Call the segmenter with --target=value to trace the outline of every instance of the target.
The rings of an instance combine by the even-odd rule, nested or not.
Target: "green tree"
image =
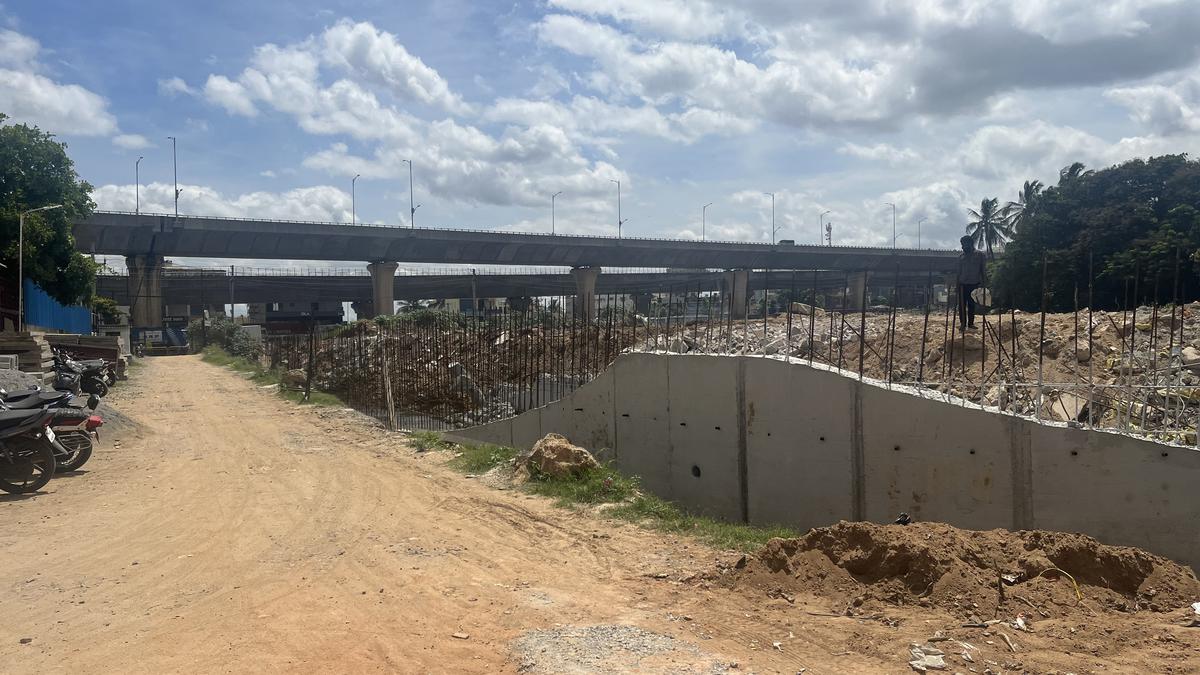
[[[1036,213],[1040,194],[1044,186],[1039,180],[1025,181],[1018,197],[1018,202],[1009,202],[1006,208],[1011,215],[1009,221],[1013,233],[1021,230],[1028,229],[1033,218]]]
[[[972,238],[977,249],[986,249],[989,259],[994,259],[994,247],[1005,244],[1012,237],[1011,216],[1009,210],[999,207],[997,198],[983,199],[979,210],[969,209],[968,213],[975,220],[967,224],[966,233]]]
[[[995,263],[992,276],[995,295],[1001,303],[1036,311],[1041,305],[1044,290],[1049,310],[1070,311],[1078,294],[1080,306],[1086,304],[1090,289],[1094,307],[1116,309],[1137,302],[1171,302],[1178,287],[1181,299],[1190,300],[1200,294],[1200,280],[1192,254],[1200,249],[1200,163],[1180,154],[1133,161],[1092,172],[1078,162],[1061,170],[1058,184],[1044,189],[1036,196],[1036,206],[1017,229],[1002,258]]]
[[[17,282],[18,231],[20,212],[50,204],[61,204],[63,208],[31,214],[25,218],[24,243],[24,274],[59,302],[73,304],[90,301],[98,265],[75,250],[71,223],[90,214],[96,206],[91,198],[92,186],[79,178],[63,144],[36,127],[23,124],[5,125],[6,115],[0,114],[0,256],[5,266],[0,272],[5,287],[15,289]]]

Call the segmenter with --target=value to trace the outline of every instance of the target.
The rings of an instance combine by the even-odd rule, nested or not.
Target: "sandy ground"
[[[820,598],[773,599],[682,580],[736,558],[689,541],[555,507],[544,499],[489,488],[444,468],[445,454],[420,455],[351,411],[301,409],[193,356],[151,358],[105,401],[113,420],[86,471],[56,478],[41,494],[0,499],[5,525],[0,531],[0,669],[7,673],[58,672],[719,672],[844,673],[909,672],[907,645],[956,622],[935,610],[897,615],[899,621],[811,615],[830,611]],[[1077,671],[1134,672],[1140,655],[1097,656],[1083,652],[1067,660]],[[1196,651],[1192,644],[1176,652],[1183,673]]]

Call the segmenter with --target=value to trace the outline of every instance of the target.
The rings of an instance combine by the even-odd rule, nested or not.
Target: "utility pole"
[[[713,204],[709,203],[702,206],[702,241],[706,241],[706,209]]]
[[[775,243],[775,239],[777,231],[775,224],[775,194],[772,192],[764,192],[763,194],[771,198],[771,241],[774,246]]]
[[[832,221],[825,224],[825,234],[827,246],[832,247],[832,234],[833,226]]]
[[[824,226],[824,222],[823,220],[824,216],[831,213],[831,210],[827,210],[820,214],[819,219],[819,228],[818,245],[820,245],[822,241],[825,237],[826,232]]]
[[[896,205],[893,203],[885,203],[885,205],[891,206],[892,210],[893,220],[893,250],[897,247],[896,220]]]
[[[562,194],[562,190],[552,195],[552,235],[556,233],[555,216],[555,201],[557,197]]]
[[[172,136],[167,136],[172,142],[173,167],[174,179],[174,204],[175,218],[178,219],[178,202],[180,194],[180,190],[178,187],[177,162],[176,141],[176,137]]]
[[[921,247],[921,223],[929,219],[924,217],[919,219],[917,225],[917,244],[918,244],[917,248],[920,249]]]
[[[410,183],[410,228],[415,229],[415,212],[417,207],[414,204],[413,181],[413,166],[411,160],[406,159],[401,161],[408,163]]]
[[[24,324],[23,287],[24,278],[23,275],[23,228],[25,220],[25,216],[32,213],[61,208],[61,204],[49,205],[28,210],[19,214],[19,232],[18,255],[18,331],[23,330]]]
[[[139,156],[135,163],[135,215],[140,213],[140,163],[143,159],[143,157]]]
[[[352,180],[352,225],[356,224],[356,189],[355,184],[360,175],[356,174]]]
[[[617,222],[618,228],[618,239],[621,238],[621,230],[623,225],[626,220],[621,219],[621,183],[619,180],[611,179],[609,180],[617,185],[618,195],[618,218]]]

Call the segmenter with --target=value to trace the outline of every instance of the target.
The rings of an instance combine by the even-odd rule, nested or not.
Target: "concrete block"
[[[741,519],[740,480],[738,470],[738,449],[739,439],[737,393],[738,384],[738,358],[701,355],[668,355],[660,357],[667,361],[669,385],[668,402],[670,413],[671,479],[673,498],[685,507],[706,515],[732,520]]]
[[[997,414],[897,392],[873,385],[861,385],[865,504],[864,519],[881,523],[893,521],[901,511],[918,520],[935,520],[970,529],[1011,528],[1013,517],[1012,455],[1010,434],[1004,418]]]
[[[665,499],[671,499],[670,413],[668,403],[668,375],[667,360],[656,355],[636,353],[621,356],[614,365],[614,424],[617,467],[625,474],[639,476],[645,489]]]
[[[803,365],[783,363],[772,359],[746,358],[748,500],[750,521],[759,524],[786,524],[802,530],[852,518],[852,492],[853,476],[851,464],[854,382],[845,377]]]
[[[543,407],[542,426],[544,433],[556,432],[566,436],[572,443],[584,447],[594,454],[606,449],[613,450],[615,439],[613,401],[614,373],[611,368],[579,388],[569,397]]]
[[[1200,569],[1200,501],[1196,487],[1200,484],[1200,450],[1169,446],[1117,434],[1029,424],[1032,428],[1033,522],[1035,528],[1082,532],[1108,544],[1137,546]]]

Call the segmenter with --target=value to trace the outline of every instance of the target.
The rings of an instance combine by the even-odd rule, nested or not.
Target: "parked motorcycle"
[[[89,459],[93,451],[93,438],[99,439],[98,428],[104,424],[100,416],[91,414],[91,410],[84,410],[84,406],[94,410],[99,399],[95,395],[89,396],[85,405],[81,399],[66,392],[51,392],[32,390],[10,394],[0,388],[0,410],[27,410],[44,409],[54,413],[49,426],[54,432],[58,441],[55,454],[59,472],[79,470]]]
[[[97,362],[87,363],[76,361],[63,352],[55,350],[54,355],[55,371],[60,374],[72,374],[78,377],[80,390],[85,393],[92,394],[102,397],[108,393],[108,367],[102,359]]]
[[[35,409],[31,410],[0,410],[0,490],[10,493],[25,493],[37,491],[46,485],[55,473],[57,463],[55,455],[57,450],[66,451],[56,440],[56,436],[50,425],[56,413],[52,410]]]

